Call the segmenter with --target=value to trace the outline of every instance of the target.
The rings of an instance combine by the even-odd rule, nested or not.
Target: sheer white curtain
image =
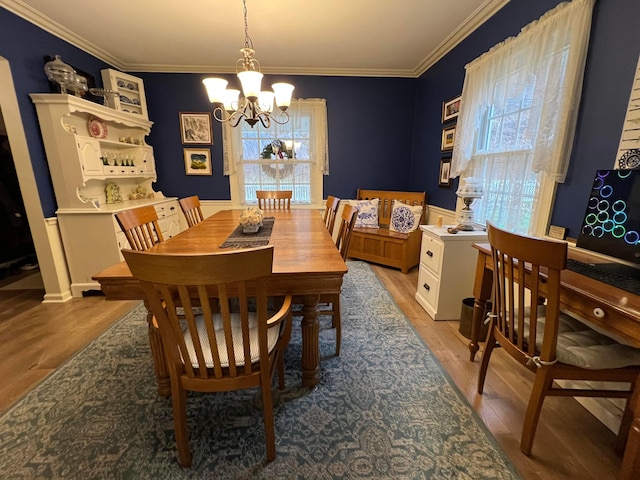
[[[522,233],[539,233],[540,217],[549,214],[551,199],[540,199],[541,190],[552,197],[554,190],[547,185],[563,182],[567,172],[580,102],[594,0],[575,0],[559,5],[523,29],[519,35],[508,39],[467,65],[450,176],[477,177],[484,179],[485,197],[474,207],[477,221],[483,222],[488,219],[502,227]]]

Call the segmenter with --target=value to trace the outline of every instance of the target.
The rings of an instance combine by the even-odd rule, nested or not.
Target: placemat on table
[[[220,248],[250,248],[268,245],[272,231],[275,218],[273,217],[265,217],[263,220],[263,224],[259,229],[257,233],[251,234],[247,234],[243,233],[241,224],[238,226],[230,236],[226,239],[224,243],[220,245]]]

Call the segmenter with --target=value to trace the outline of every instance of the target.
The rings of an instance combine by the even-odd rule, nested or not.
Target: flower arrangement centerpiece
[[[243,233],[257,233],[260,227],[263,223],[264,214],[262,210],[257,207],[249,207],[242,212],[240,216],[240,224],[242,227]]]

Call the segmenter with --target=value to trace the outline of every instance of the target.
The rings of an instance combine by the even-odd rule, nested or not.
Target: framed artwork
[[[442,110],[442,121],[443,123],[457,118],[460,111],[461,95],[459,95],[443,103]]]
[[[181,137],[183,144],[213,145],[213,138],[211,120],[211,113],[204,112],[202,113],[179,112]]]
[[[184,148],[185,171],[187,175],[212,175],[211,156],[209,148]]]
[[[439,180],[438,187],[450,188],[452,184],[452,181],[450,176],[451,158],[443,158],[440,162]]]
[[[442,151],[446,151],[453,150],[455,139],[456,125],[452,125],[444,128],[442,132],[441,149]]]

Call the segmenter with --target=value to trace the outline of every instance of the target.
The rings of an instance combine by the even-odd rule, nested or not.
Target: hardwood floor
[[[519,445],[524,417],[533,378],[533,374],[499,349],[495,350],[491,358],[483,395],[476,395],[476,385],[482,350],[476,356],[475,362],[469,362],[468,339],[458,332],[459,321],[433,321],[414,299],[418,274],[417,266],[406,275],[395,270],[377,266],[372,266],[375,272],[461,392],[465,396],[524,479],[612,479],[617,477],[622,461],[614,452],[617,437],[577,402],[571,398],[552,397],[545,400],[533,447],[532,456],[528,457],[520,452]]]
[[[533,375],[499,350],[494,353],[482,396],[476,395],[476,382],[480,353],[472,364],[468,359],[467,339],[458,332],[459,321],[433,321],[414,299],[418,271],[415,267],[409,274],[383,267],[373,266],[375,272],[461,392],[467,399],[524,479],[616,479],[622,460],[614,452],[616,437],[573,399],[549,398],[545,401],[531,457],[527,457],[519,452],[519,442],[524,415]],[[63,304],[41,304],[42,290],[0,290],[0,379],[0,414],[4,413],[12,404],[134,306],[137,302],[107,302],[101,297],[74,299]]]
[[[0,415],[4,413],[9,407],[73,355],[104,331],[116,320],[138,303],[134,301],[122,302],[108,302],[100,296],[73,299],[61,304],[41,304],[44,290],[33,290],[0,290],[0,382]]]

